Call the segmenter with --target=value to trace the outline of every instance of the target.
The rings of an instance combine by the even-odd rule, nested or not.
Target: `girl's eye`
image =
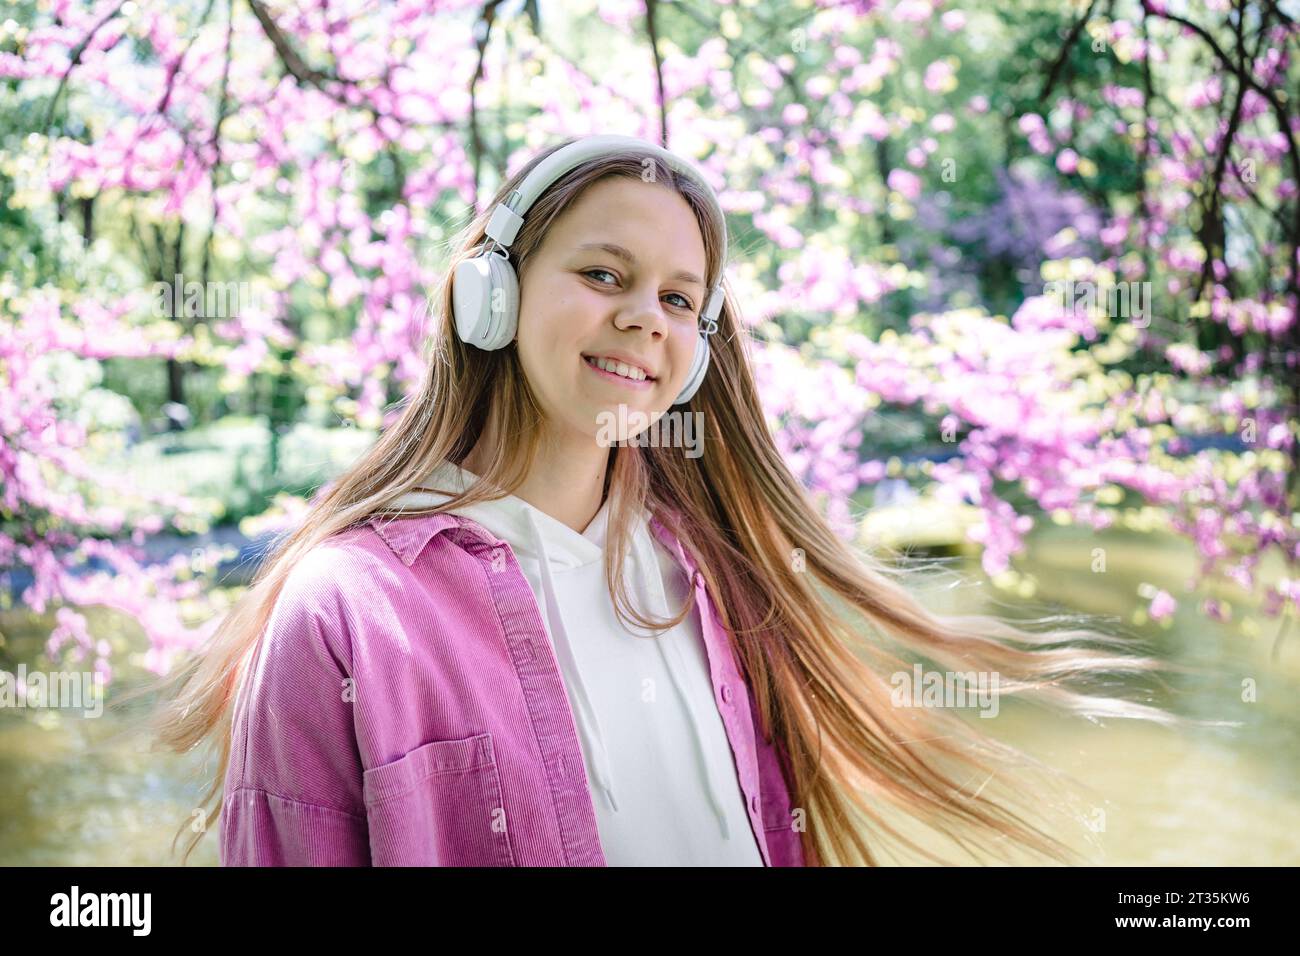
[[[693,311],[693,307],[691,303],[686,297],[679,293],[670,293],[670,295],[675,296],[680,300],[682,304],[676,307],[689,311]],[[603,274],[613,276],[614,274],[608,270],[602,269],[592,269],[581,273],[585,276],[589,276],[595,274]],[[599,284],[608,284],[601,281]]]

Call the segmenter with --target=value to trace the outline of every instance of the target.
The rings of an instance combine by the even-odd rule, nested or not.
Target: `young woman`
[[[175,676],[180,691],[159,716],[164,740],[181,752],[211,736],[221,755],[214,787],[224,865],[817,865],[879,863],[885,835],[934,861],[942,859],[894,825],[910,817],[973,853],[1005,858],[1011,844],[1061,860],[1075,858],[1063,842],[1026,819],[1041,795],[1026,784],[1033,761],[937,708],[897,706],[894,681],[918,656],[947,671],[994,674],[998,693],[1026,694],[1083,714],[1168,720],[1155,707],[1072,691],[1062,683],[1091,673],[1151,670],[1156,662],[1103,650],[1119,640],[1085,630],[1036,634],[985,616],[946,617],[927,612],[881,561],[858,553],[833,533],[775,448],[758,399],[737,307],[723,283],[727,228],[715,196],[697,169],[669,152],[632,137],[588,137],[544,150],[509,180],[461,238],[439,294],[428,374],[394,426],[320,497],[301,526],[270,554],[207,648]],[[702,423],[702,447],[641,440],[671,412]]]

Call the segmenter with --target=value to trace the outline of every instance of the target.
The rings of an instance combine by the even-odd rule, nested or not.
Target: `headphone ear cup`
[[[709,365],[709,349],[706,336],[697,337],[696,348],[693,358],[691,368],[684,386],[674,401],[674,405],[684,404],[690,400],[703,382],[706,373]]]
[[[462,261],[456,267],[453,279],[453,310],[457,334],[462,341],[477,346],[485,340],[490,318],[487,311],[491,301],[491,269],[487,257],[480,255]]]
[[[517,323],[519,294],[517,277],[511,264],[499,255],[485,254],[465,260],[457,265],[453,280],[453,310],[457,333],[462,341],[488,351],[498,350],[513,340]]]
[[[492,288],[488,309],[491,322],[487,343],[484,348],[491,351],[503,348],[512,342],[515,336],[519,312],[519,288],[517,275],[511,263],[500,256],[492,256],[490,265],[492,276]]]

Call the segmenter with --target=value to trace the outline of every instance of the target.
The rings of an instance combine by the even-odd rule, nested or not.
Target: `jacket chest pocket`
[[[459,740],[430,741],[411,750],[398,759],[363,772],[363,789],[368,821],[372,866],[515,866],[502,802],[500,781],[490,734],[485,733]]]

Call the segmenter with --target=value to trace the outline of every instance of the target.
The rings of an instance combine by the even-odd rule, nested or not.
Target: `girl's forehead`
[[[682,261],[676,264],[693,273],[703,264],[705,252],[701,228],[691,207],[682,196],[667,187],[623,178],[594,184],[555,220],[543,241],[565,255],[578,251],[583,246],[617,246],[634,252],[639,249],[648,254],[664,253]],[[609,190],[602,189],[610,184],[616,188]]]
[[[619,176],[600,181],[588,187],[565,211],[561,218],[569,218],[578,223],[610,224],[613,209],[635,210],[639,216],[659,223],[674,222],[698,230],[694,212],[684,197],[667,185]]]

